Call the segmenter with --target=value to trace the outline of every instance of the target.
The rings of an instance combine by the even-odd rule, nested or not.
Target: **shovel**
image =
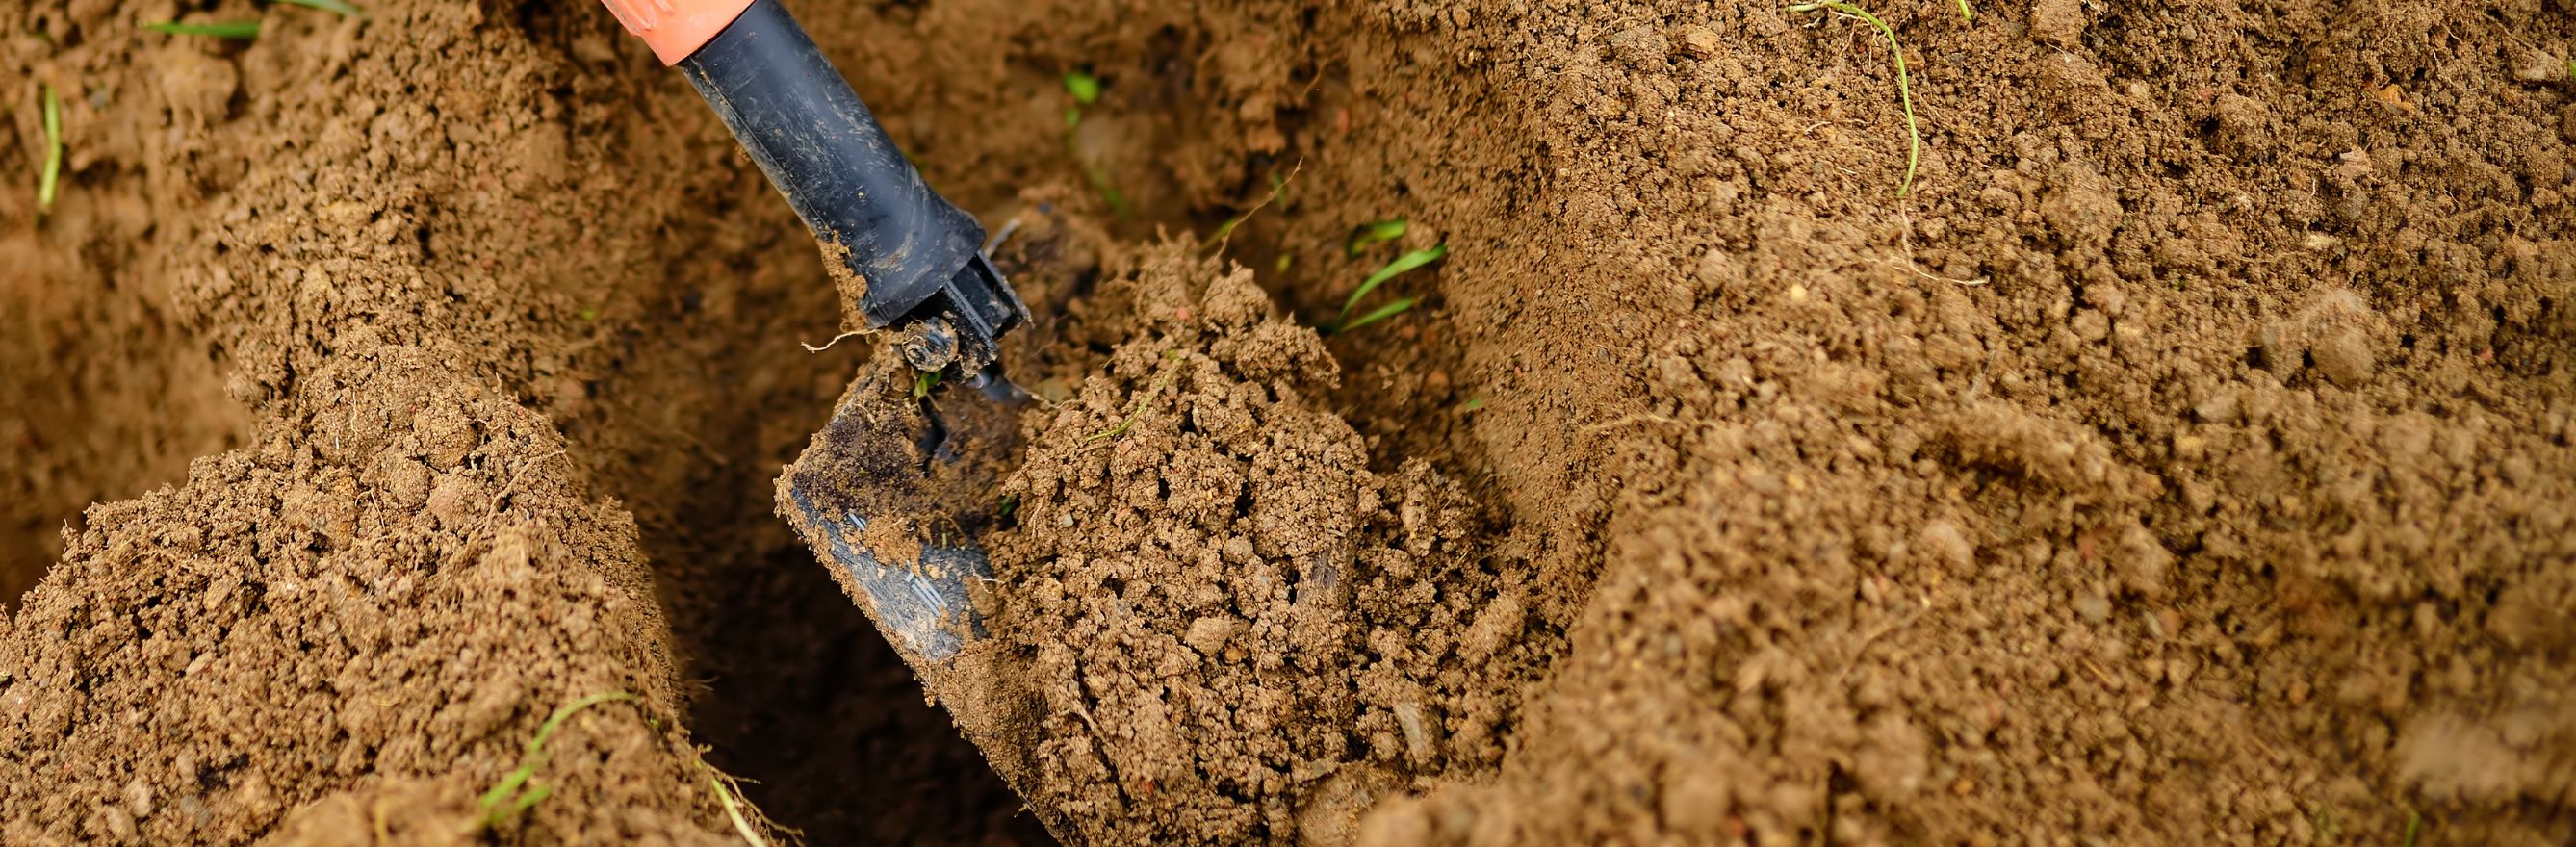
[[[975,539],[998,519],[988,494],[1015,450],[1017,413],[1028,398],[1000,372],[998,341],[1029,320],[1027,308],[985,255],[983,227],[930,189],[845,81],[778,0],[603,0],[622,23],[689,79],[824,246],[831,272],[849,308],[899,355],[875,357],[838,401],[833,418],[778,481],[778,509],[1001,774],[1016,785],[1028,764],[1021,697],[1003,695],[1008,682],[973,596],[992,574]]]

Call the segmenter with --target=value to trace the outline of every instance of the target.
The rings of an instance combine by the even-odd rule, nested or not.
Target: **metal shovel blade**
[[[993,576],[987,558],[973,540],[993,523],[992,489],[1016,448],[1015,414],[1025,397],[997,377],[988,377],[981,389],[958,386],[925,392],[907,370],[887,363],[865,370],[839,401],[832,419],[780,478],[779,510],[925,681],[989,633],[973,596],[975,587]]]
[[[880,355],[844,393],[831,420],[780,478],[778,509],[905,660],[930,696],[946,707],[962,734],[981,750],[996,773],[1025,796],[1036,765],[1032,737],[1038,697],[1022,688],[1019,658],[989,635],[979,597],[992,582],[992,569],[976,540],[1001,517],[993,489],[1018,459],[1017,420],[1029,397],[990,369],[969,384],[930,389],[891,355]],[[1072,832],[1052,809],[1033,809],[1033,814],[1061,839]]]

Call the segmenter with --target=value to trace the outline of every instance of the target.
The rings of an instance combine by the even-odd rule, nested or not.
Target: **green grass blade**
[[[1394,317],[1408,311],[1417,304],[1419,298],[1404,298],[1384,305],[1368,313],[1341,326],[1335,334],[1346,334],[1368,325]]]
[[[536,767],[536,763],[526,763],[505,776],[502,780],[478,798],[478,803],[489,815],[497,811],[500,804],[533,777]]]
[[[1910,74],[1901,46],[1892,27],[1882,19],[1857,5],[1841,0],[1825,0],[1821,2],[1804,3],[1786,7],[1793,12],[1808,12],[1820,10],[1831,10],[1856,17],[1872,25],[1885,39],[1894,57],[1901,103],[1909,138],[1906,170],[1897,197],[1907,197],[1919,165],[1921,138],[1910,92]]]
[[[1133,218],[1133,212],[1123,194],[1117,187],[1108,170],[1103,167],[1084,167],[1084,172],[1086,177],[1100,194],[1115,216],[1121,220]]]
[[[1401,218],[1365,223],[1354,234],[1346,244],[1346,254],[1355,257],[1366,248],[1374,244],[1396,239],[1404,235],[1408,227],[1408,222]]]
[[[1444,244],[1429,249],[1410,252],[1394,260],[1367,278],[1347,299],[1340,316],[1346,318],[1362,299],[1392,278],[1444,258],[1448,251]]]
[[[42,122],[47,141],[46,155],[40,175],[39,197],[40,211],[49,212],[57,196],[64,151],[62,137],[59,93],[53,85],[45,84]]]
[[[1957,6],[1962,15],[1963,22],[1969,23],[1973,23],[1973,12],[1970,5],[1970,0],[1957,0]]]
[[[500,814],[497,820],[505,821],[519,816],[549,797],[552,791],[551,786],[540,784],[531,788],[511,804],[510,808]]]
[[[255,39],[259,34],[261,25],[257,20],[200,24],[169,22],[147,24],[145,28],[160,33],[176,35],[206,36],[227,39],[242,40]]]
[[[1062,79],[1065,89],[1079,104],[1090,105],[1097,101],[1102,91],[1102,83],[1097,77],[1081,71],[1067,72]]]
[[[551,793],[551,789],[543,785],[532,786],[505,810],[500,805],[529,784],[548,757],[543,748],[546,743],[575,712],[601,703],[636,699],[633,695],[622,691],[589,695],[555,710],[526,745],[520,765],[477,799],[485,813],[487,825],[496,825],[518,815],[542,800]]]
[[[1165,390],[1178,370],[1178,364],[1181,354],[1177,351],[1167,351],[1163,357],[1166,361],[1151,388],[1139,396],[1127,415],[1114,426],[1085,438],[1085,444],[1102,442],[1118,437],[1131,429],[1151,402]]]
[[[547,720],[528,744],[526,752],[529,757],[541,755],[543,745],[562,725],[573,714],[583,709],[602,703],[635,699],[633,695],[622,691],[590,695],[559,708]]]
[[[363,11],[345,0],[275,0],[279,2],[327,11],[350,17],[364,17]]]
[[[754,847],[768,847],[768,842],[760,836],[742,812],[734,794],[710,768],[709,779],[711,790],[717,795],[727,816],[737,832],[746,842]]]

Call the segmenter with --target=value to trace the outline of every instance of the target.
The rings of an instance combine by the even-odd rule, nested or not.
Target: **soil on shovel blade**
[[[772,484],[870,354],[842,326],[821,253],[687,85],[589,4],[376,0],[357,18],[292,4],[35,1],[0,17],[0,545],[0,843],[1021,843],[2569,843],[2576,817],[2576,19],[2567,2],[2284,4],[1862,4],[1893,29],[1923,147],[1912,166],[1890,41],[1864,21],[1773,6],[1643,1],[793,4],[939,190],[1013,235],[997,255],[1039,318],[1007,353],[1032,393],[984,610],[1013,668],[989,703],[1030,716],[1004,751],[970,746],[773,511]],[[259,20],[255,40],[166,35],[145,24]],[[1374,271],[1438,248],[1442,257],[1348,300]],[[36,177],[59,142],[60,196],[41,208]]]

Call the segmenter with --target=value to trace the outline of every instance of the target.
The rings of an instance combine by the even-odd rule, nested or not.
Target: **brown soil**
[[[1493,519],[1421,459],[1385,475],[1370,472],[1367,443],[1324,403],[1340,374],[1316,333],[1281,316],[1246,271],[1199,258],[1198,244],[1172,242],[1114,260],[1126,266],[1065,316],[1051,371],[1098,372],[1052,408],[1030,415],[1030,451],[1002,495],[1014,499],[1017,527],[991,537],[1000,609],[995,638],[1030,655],[1024,682],[1039,694],[1033,776],[1022,782],[1032,803],[1062,811],[1082,841],[1243,843],[1302,832],[1341,842],[1369,803],[1449,773],[1492,769],[1517,712],[1518,692],[1563,644],[1555,631],[1527,626],[1532,573],[1525,558],[1488,549]]]
[[[380,0],[358,21],[291,6],[38,1],[4,17],[0,213],[0,599],[23,601],[0,625],[0,843],[736,840],[710,789],[710,763],[812,841],[997,842],[1067,840],[1302,843],[2013,842],[2565,843],[2576,838],[2576,241],[2575,11],[2564,3],[2029,4],[1960,20],[1950,3],[1876,4],[1907,50],[1926,147],[1911,196],[1886,44],[1862,23],[1771,8],[1620,0],[1441,3],[800,3],[797,10],[939,187],[988,220],[1027,223],[1003,258],[1041,319],[1011,353],[1016,375],[1049,402],[1031,414],[990,612],[1037,711],[1014,798],[776,518],[771,478],[829,412],[865,352],[803,353],[840,325],[817,251],[689,90],[589,5]],[[484,834],[477,804],[557,706],[611,690],[636,695],[569,718],[535,777],[553,796]],[[1438,244],[1451,258],[1388,286],[1424,306],[1346,337],[1316,336],[1357,280],[1402,250]],[[62,202],[37,215],[41,83],[62,90],[69,159]],[[170,16],[267,21],[253,44],[155,35],[138,25]],[[1079,67],[1107,84],[1068,137],[1058,74]],[[1404,216],[1403,242],[1345,255],[1351,226]],[[1267,195],[1218,260],[1193,239]],[[1120,188],[1126,215],[1096,199],[1086,168]]]

